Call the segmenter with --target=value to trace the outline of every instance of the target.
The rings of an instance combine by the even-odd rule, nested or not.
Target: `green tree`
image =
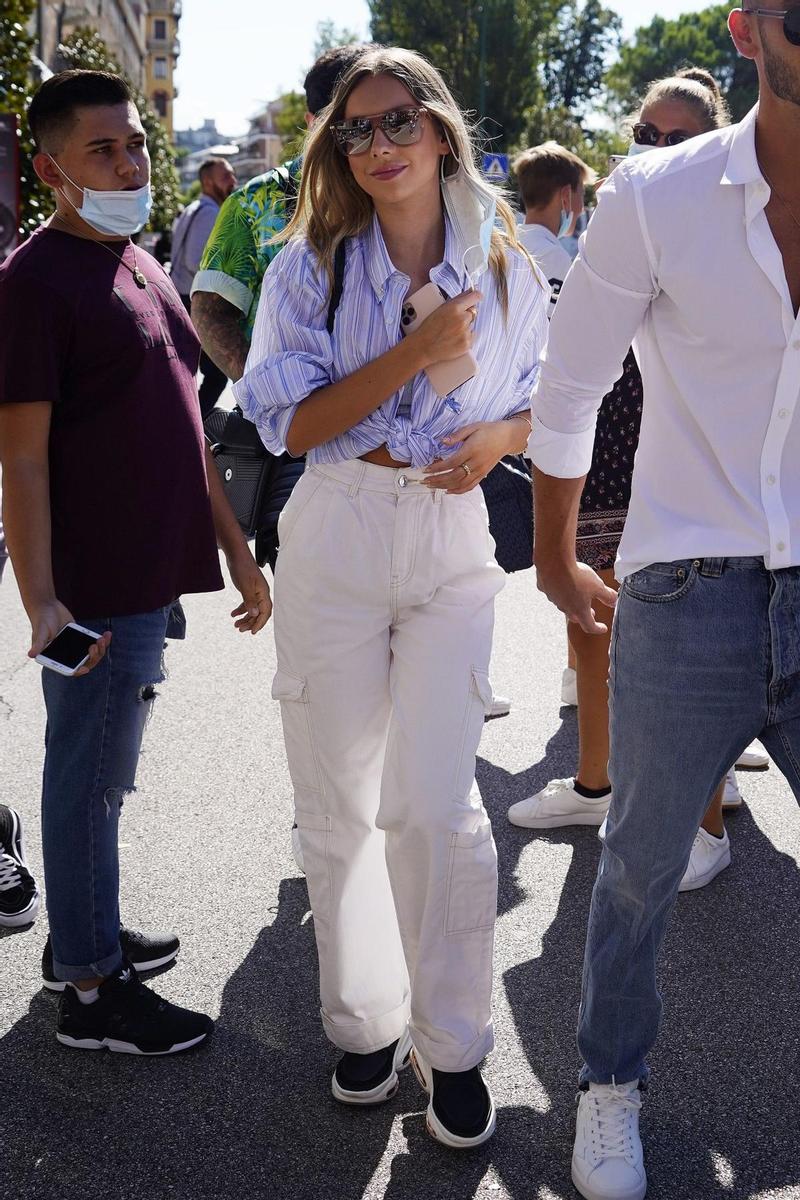
[[[181,194],[178,176],[174,166],[175,154],[164,126],[144,95],[131,84],[134,102],[139,112],[146,134],[151,163],[151,178],[153,194],[153,206],[148,228],[156,231],[169,229],[180,208]],[[109,71],[124,75],[101,38],[91,28],[77,28],[58,48],[59,65],[63,68],[76,68]]]
[[[305,115],[307,109],[305,96],[303,92],[294,91],[286,93],[279,97],[281,108],[275,120],[275,126],[281,137],[286,158],[293,158],[298,156],[306,128]]]
[[[518,140],[525,128],[525,112],[536,102],[542,102],[540,68],[542,44],[564,3],[557,0],[429,0],[422,6],[415,0],[369,0],[373,39],[386,44],[401,45],[421,52],[441,70],[458,99],[467,109],[476,111],[487,133],[501,145],[510,146]]]
[[[27,236],[49,215],[53,208],[52,193],[40,183],[33,169],[32,158],[35,151],[25,115],[34,87],[30,64],[35,40],[28,34],[28,25],[36,7],[36,0],[0,0],[0,112],[15,114],[18,118],[19,154],[21,185],[20,236]]]
[[[673,20],[656,17],[649,24],[637,30],[632,41],[623,47],[618,62],[611,67],[605,79],[611,104],[618,112],[627,113],[635,109],[651,81],[667,76],[686,65],[700,65],[712,72],[718,80],[731,108],[734,120],[740,119],[755,102],[757,95],[757,81],[754,64],[738,55],[728,32],[727,21],[730,5],[718,4],[696,13],[687,13]]]
[[[597,0],[570,0],[562,6],[543,41],[542,54],[542,75],[548,103],[574,113],[580,113],[601,94],[605,74],[611,58],[620,48],[622,23],[620,16]]]
[[[315,42],[313,52],[313,59],[315,60],[327,51],[336,47],[348,45],[362,41],[361,34],[345,27],[338,27],[332,19],[326,19],[317,24]]]

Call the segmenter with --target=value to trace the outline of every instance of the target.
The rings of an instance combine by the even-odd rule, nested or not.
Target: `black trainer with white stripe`
[[[14,809],[0,803],[0,926],[19,927],[32,923],[37,917],[40,906],[40,894],[37,884],[28,867],[24,849],[22,825],[19,815]]]
[[[176,935],[169,933],[144,934],[138,931],[120,928],[120,944],[123,957],[135,967],[138,973],[153,971],[165,966],[175,959],[180,948],[180,941]],[[51,940],[49,934],[42,953],[42,975],[44,987],[51,991],[62,992],[66,986],[64,982],[56,978],[53,967],[53,958]]]
[[[75,987],[69,984],[60,996],[56,1037],[61,1044],[77,1049],[94,1050],[108,1049],[112,1052],[148,1056],[174,1054],[195,1047],[206,1039],[214,1030],[214,1022],[206,1015],[171,1004],[141,983],[135,969],[128,963],[123,963],[119,969],[99,986],[97,999],[87,1005],[82,1002]]]

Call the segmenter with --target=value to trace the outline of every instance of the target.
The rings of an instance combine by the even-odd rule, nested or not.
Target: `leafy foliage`
[[[511,145],[520,137],[525,124],[525,111],[541,98],[540,60],[543,40],[550,31],[561,5],[555,0],[427,0],[423,6],[415,0],[370,0],[373,39],[382,43],[405,46],[420,52],[439,68],[464,108],[477,112],[488,134],[501,145]]]
[[[166,230],[170,228],[180,208],[181,194],[178,177],[174,166],[175,154],[163,125],[143,93],[131,84],[134,102],[139,112],[146,133],[151,162],[151,177],[154,203],[148,228],[152,230]],[[61,69],[74,68],[109,71],[124,75],[103,41],[93,29],[83,27],[75,30],[57,49]]]
[[[336,47],[359,42],[363,40],[359,33],[345,27],[338,27],[331,18],[318,22],[316,29],[316,37],[313,52],[313,59],[315,60],[327,51]]]
[[[276,128],[282,139],[286,158],[294,158],[298,156],[306,127],[305,117],[306,109],[306,98],[303,92],[294,91],[283,94],[280,98],[281,108],[275,120]]]
[[[611,102],[623,114],[635,109],[651,81],[666,76],[689,64],[702,66],[712,72],[719,82],[731,108],[734,120],[739,120],[755,103],[757,96],[757,78],[753,63],[738,56],[728,31],[727,22],[730,4],[718,4],[698,12],[685,14],[673,20],[655,17],[650,24],[637,30],[633,41],[623,46],[619,60],[609,71],[606,80]]]
[[[601,94],[605,73],[612,56],[620,47],[622,23],[620,17],[597,0],[586,0],[582,4],[575,0],[569,0],[561,6],[550,29],[542,41],[542,74],[545,93],[550,104],[573,112],[581,112]]]
[[[36,0],[0,0],[0,111],[18,116],[19,157],[21,180],[20,234],[24,237],[37,228],[53,209],[52,194],[38,179],[33,169],[32,160],[35,151],[25,115],[33,90],[30,64],[35,40],[28,32],[28,25],[36,7]]]

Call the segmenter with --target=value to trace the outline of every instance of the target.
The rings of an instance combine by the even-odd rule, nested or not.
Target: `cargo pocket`
[[[445,935],[463,933],[492,928],[495,922],[497,907],[497,856],[490,823],[488,819],[474,832],[451,832],[445,915]]]
[[[331,834],[331,820],[328,815],[308,811],[296,806],[295,814],[312,912],[316,923],[329,921],[331,912],[333,889],[332,875],[329,854],[329,846]]]
[[[273,679],[271,697],[280,701],[285,745],[290,775],[296,792],[306,790],[322,792],[321,774],[315,752],[306,680],[278,670]]]
[[[457,759],[454,784],[455,799],[467,803],[474,782],[475,764],[475,757],[480,740],[485,718],[490,711],[493,697],[492,687],[487,672],[473,666],[470,670],[470,685],[465,708],[460,745]]]

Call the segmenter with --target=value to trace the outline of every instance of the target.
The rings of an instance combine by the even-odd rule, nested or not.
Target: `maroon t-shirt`
[[[223,586],[213,528],[204,456],[204,441],[195,380],[200,346],[177,292],[157,261],[137,247],[136,264],[148,283],[139,289],[125,264],[134,265],[133,246],[119,241],[100,244],[43,226],[0,266],[0,403],[50,402],[53,407],[49,450],[53,567],[56,595],[76,616],[119,616],[154,611],[185,593],[216,590]]]

